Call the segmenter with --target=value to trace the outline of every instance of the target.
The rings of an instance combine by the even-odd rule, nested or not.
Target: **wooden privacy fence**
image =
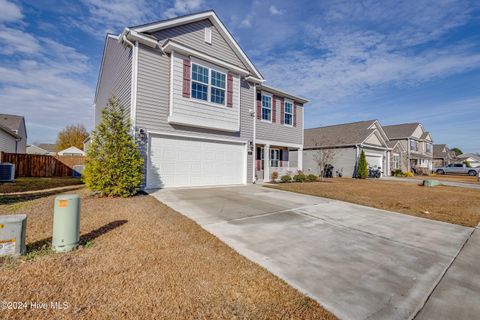
[[[73,165],[84,165],[84,156],[54,156],[46,155],[24,154],[7,153],[1,152],[0,155],[0,162],[7,162],[15,164],[15,177],[71,177],[73,174]]]

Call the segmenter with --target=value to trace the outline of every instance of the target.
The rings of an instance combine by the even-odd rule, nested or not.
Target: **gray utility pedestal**
[[[0,256],[8,256],[6,255],[16,256],[24,254],[26,250],[25,239],[26,234],[26,230],[27,216],[24,214],[17,214],[13,215],[8,215],[0,216]]]
[[[54,211],[53,225],[52,248],[54,252],[65,252],[73,250],[79,244],[80,228],[80,197],[77,195],[60,195],[55,198]]]

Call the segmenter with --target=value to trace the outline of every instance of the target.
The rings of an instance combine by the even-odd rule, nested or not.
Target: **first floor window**
[[[284,104],[284,124],[288,125],[292,125],[293,123],[293,106],[291,102],[285,101]]]
[[[271,156],[270,161],[271,159],[271,167],[279,167],[280,154],[280,150],[278,149],[271,149],[270,152]]]
[[[400,169],[400,156],[398,155],[393,155],[393,168],[396,169]]]
[[[262,117],[261,118],[262,120],[271,121],[272,111],[272,98],[271,96],[263,95],[261,97],[261,113]]]

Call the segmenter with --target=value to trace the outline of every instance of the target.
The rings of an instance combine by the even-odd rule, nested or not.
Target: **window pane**
[[[214,86],[222,88],[225,88],[225,74],[212,70],[211,76],[212,78],[212,83],[210,83]]]
[[[286,104],[285,102],[285,113],[292,113],[292,104],[287,102]]]
[[[262,119],[270,121],[271,119],[271,97],[263,95],[262,96]]]
[[[292,118],[293,118],[292,114],[285,114],[285,116],[284,123],[288,125],[292,125]]]
[[[224,104],[225,98],[225,90],[220,89],[213,87],[211,89],[211,102],[220,104]]]
[[[271,110],[266,108],[262,108],[262,120],[268,120],[269,122],[271,114]]]
[[[208,97],[208,86],[206,85],[194,82],[192,82],[192,97],[198,99],[204,100],[207,101]]]
[[[208,69],[195,64],[193,64],[192,67],[192,80],[201,82],[207,84],[208,84]]]

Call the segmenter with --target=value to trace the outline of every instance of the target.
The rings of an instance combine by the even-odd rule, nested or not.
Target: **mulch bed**
[[[53,254],[44,248],[49,246],[52,227],[53,196],[22,202],[0,205],[0,214],[22,212],[28,215],[27,240],[30,252],[27,258],[0,260],[0,277],[1,301],[55,302],[66,303],[68,307],[62,310],[51,309],[0,310],[0,318],[8,319],[220,319],[336,319],[333,315],[316,303],[261,267],[243,257],[192,221],[147,195],[141,195],[130,199],[96,198],[82,190],[81,229],[83,249],[63,254]]]

